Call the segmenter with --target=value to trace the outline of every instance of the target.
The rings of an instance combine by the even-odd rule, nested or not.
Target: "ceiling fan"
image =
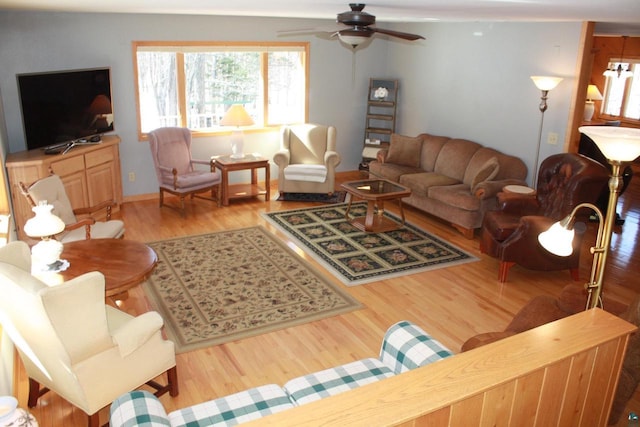
[[[379,28],[375,26],[376,19],[375,16],[363,11],[365,4],[361,3],[349,3],[351,10],[337,14],[337,23],[343,25],[338,28],[333,29],[329,31],[321,29],[309,29],[312,31],[325,31],[330,32],[332,37],[337,36],[341,41],[355,49],[358,45],[364,42],[377,33],[412,41],[425,38],[423,36],[391,30]],[[293,30],[298,32],[306,30]],[[346,28],[341,27],[346,25]]]

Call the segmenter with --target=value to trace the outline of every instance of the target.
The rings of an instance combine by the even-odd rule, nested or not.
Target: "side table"
[[[270,200],[270,167],[269,160],[261,156],[253,154],[247,154],[241,158],[233,158],[229,155],[211,157],[214,161],[214,168],[220,169],[222,177],[221,187],[222,197],[222,206],[228,206],[230,199],[244,198],[264,195],[266,202]],[[251,170],[251,182],[247,184],[229,184],[229,172],[238,171],[243,170]],[[265,183],[263,188],[258,185],[257,169],[265,168]]]

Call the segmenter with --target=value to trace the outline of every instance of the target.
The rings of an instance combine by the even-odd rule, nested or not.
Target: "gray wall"
[[[277,30],[331,25],[332,21],[290,19],[154,15],[0,12],[0,86],[6,121],[9,153],[25,149],[15,75],[19,73],[110,66],[112,70],[114,109],[116,132],[123,140],[120,146],[125,197],[156,192],[156,184],[147,145],[137,139],[131,42],[135,40],[305,40],[311,41],[310,121],[336,125],[338,132],[338,147],[343,159],[338,170],[355,170],[360,158],[368,77],[399,78],[401,86],[397,131],[410,135],[425,132],[468,138],[521,157],[531,165],[535,152],[540,115],[537,108],[540,94],[528,77],[533,74],[561,75],[566,79],[551,93],[544,130],[559,133],[561,143],[555,147],[543,144],[541,157],[561,151],[568,118],[580,29],[579,23],[438,23],[394,25],[399,30],[420,33],[428,39],[412,43],[377,38],[354,53],[339,42],[314,35],[278,36]],[[246,135],[247,150],[271,157],[279,145],[278,132],[255,132]],[[195,156],[204,157],[230,152],[228,137],[211,137],[194,140]],[[136,172],[136,182],[128,182],[128,172]],[[483,31],[483,36],[473,36],[474,31]]]

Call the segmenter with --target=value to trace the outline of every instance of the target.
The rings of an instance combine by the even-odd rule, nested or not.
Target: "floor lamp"
[[[548,96],[548,92],[556,87],[563,79],[559,77],[541,76],[531,76],[531,78],[538,89],[541,90],[541,101],[539,105],[539,109],[541,113],[541,117],[539,129],[536,155],[535,159],[532,183],[531,184],[532,188],[536,188],[537,184],[537,179],[539,156],[541,143],[544,118],[544,114],[548,107],[547,102]]]
[[[597,212],[599,224],[595,245],[590,250],[594,256],[590,278],[586,286],[588,296],[586,308],[602,307],[601,295],[607,258],[609,251],[618,198],[623,182],[621,173],[623,166],[635,160],[640,154],[640,129],[633,128],[602,126],[583,126],[578,129],[593,140],[612,166],[612,170],[608,185],[610,193],[607,208],[608,215],[604,217],[601,211],[595,206],[589,203],[583,203],[576,206],[569,216],[554,224],[546,231],[539,235],[538,240],[545,249],[559,256],[567,256],[571,254],[574,231],[571,227],[577,211],[583,208],[589,208]]]

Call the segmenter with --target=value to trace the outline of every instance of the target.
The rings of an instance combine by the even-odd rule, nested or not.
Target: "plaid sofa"
[[[111,406],[110,427],[157,426],[183,427],[220,426],[231,426],[257,419],[268,415],[334,395],[449,357],[454,354],[419,327],[408,321],[401,321],[391,326],[385,334],[378,358],[367,358],[293,379],[286,383],[283,387],[273,384],[261,386],[171,412],[167,414],[160,401],[152,394],[146,391],[133,391],[125,394],[116,399]]]

